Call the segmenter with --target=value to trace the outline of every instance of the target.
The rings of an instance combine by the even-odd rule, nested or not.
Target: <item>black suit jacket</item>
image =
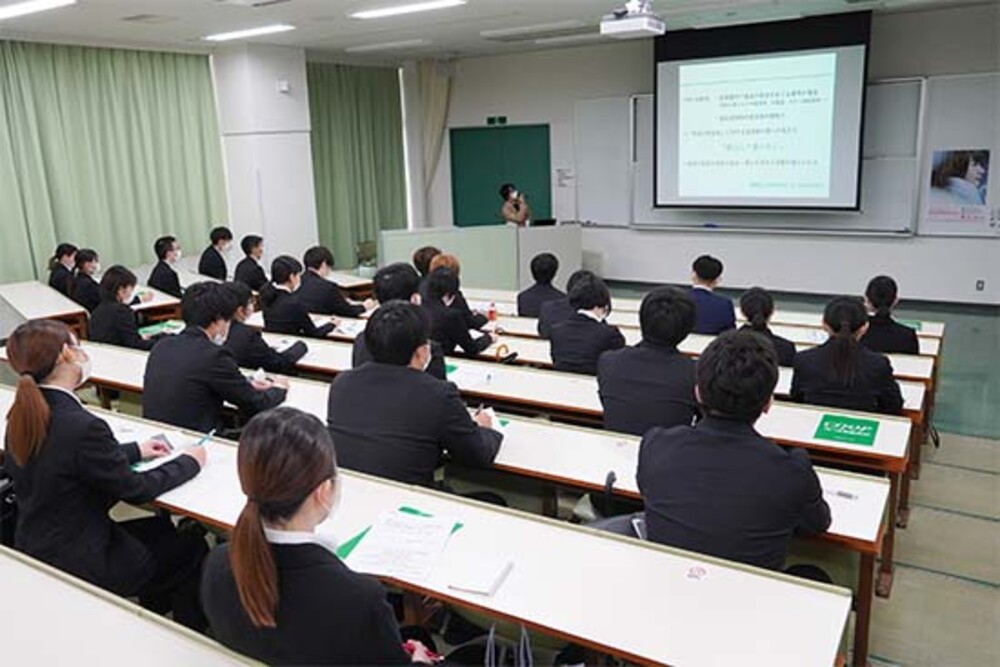
[[[517,298],[518,316],[539,318],[542,305],[547,302],[552,301],[566,297],[566,294],[550,285],[536,284],[519,293]]]
[[[70,286],[72,278],[72,272],[61,263],[57,263],[51,271],[48,282],[49,286],[68,297],[70,296]]]
[[[617,328],[579,313],[574,313],[569,319],[552,327],[551,334],[551,355],[555,370],[593,375],[597,373],[598,359],[604,351],[619,349],[625,346],[625,339]]]
[[[425,372],[441,380],[446,380],[446,368],[445,357],[440,345],[435,341],[431,341],[431,360]],[[354,341],[352,352],[352,367],[356,368],[372,360],[372,357],[366,346],[364,332],[360,332]]]
[[[216,548],[207,558],[203,574],[201,590],[203,606],[215,638],[231,649],[269,665],[408,665],[411,661],[402,646],[403,642],[385,591],[377,580],[353,572],[333,554],[316,544],[270,545],[277,570],[279,586],[278,603],[275,616],[276,628],[260,629],[253,625],[242,606],[233,576],[228,543]]]
[[[147,418],[202,432],[206,432],[220,426],[221,412],[226,401],[236,406],[246,417],[276,406],[284,401],[287,391],[276,386],[261,392],[255,390],[241,372],[230,350],[223,346],[216,345],[198,328],[189,327],[178,335],[165,338],[159,342],[149,355],[146,365],[142,398],[143,415]]]
[[[341,374],[332,381],[328,404],[328,425],[337,450],[338,460],[344,467],[406,483],[430,486],[445,451],[458,463],[478,467],[491,467],[502,440],[502,434],[478,426],[470,416],[456,386],[410,368],[370,362]]]
[[[918,336],[914,329],[894,321],[889,314],[877,314],[869,318],[869,330],[861,340],[862,344],[871,350],[885,354],[899,354],[918,355],[920,351]]]
[[[139,332],[135,313],[130,307],[115,300],[104,299],[91,315],[89,325],[89,333],[90,339],[96,342],[148,351],[152,349],[157,341],[143,339]]]
[[[696,425],[651,430],[641,442],[637,478],[645,506],[648,537],[652,541],[705,554],[774,570],[783,569],[787,546],[793,534],[816,534],[824,531],[830,526],[830,512],[807,453],[802,449],[785,450],[757,434],[750,424],[708,417]]]
[[[743,325],[740,330],[748,330],[754,332],[770,341],[776,353],[778,365],[782,367],[793,367],[797,351],[794,343],[782,337],[776,335],[768,328],[759,331],[755,330],[749,325]]]
[[[862,346],[858,345],[854,383],[848,386],[832,378],[833,352],[833,342],[829,341],[824,344],[796,355],[791,391],[791,398],[795,401],[844,409],[891,414],[900,414],[904,403],[899,385],[894,377],[891,364],[887,358]]]
[[[109,517],[108,511],[120,501],[136,504],[146,503],[195,476],[200,468],[192,457],[182,456],[146,473],[135,473],[130,466],[140,459],[139,449],[135,443],[120,445],[105,422],[85,409],[74,397],[56,389],[43,389],[43,394],[51,409],[51,417],[46,438],[39,452],[22,468],[9,456],[5,457],[5,468],[14,480],[18,506],[16,548],[55,567],[119,595],[134,595],[154,574],[156,566],[153,554]]]
[[[466,356],[474,357],[492,345],[490,337],[485,335],[474,339],[469,332],[468,320],[460,309],[454,308],[454,301],[451,307],[445,306],[443,302],[431,300],[423,304],[431,318],[432,328],[431,338],[439,344],[444,355],[451,355],[456,353],[456,349],[460,349]]]
[[[224,258],[213,246],[209,246],[202,253],[199,261],[198,270],[199,274],[211,277],[221,281],[225,281],[227,277],[227,266]]]
[[[174,269],[166,262],[161,260],[156,264],[149,277],[147,282],[148,286],[170,295],[178,299],[182,297],[182,290],[178,275]]]
[[[599,393],[603,405],[605,429],[642,436],[654,426],[667,428],[680,425],[690,425],[700,414],[694,392],[696,362],[672,348],[642,342],[635,346],[606,352],[599,357],[597,373]]]
[[[297,298],[310,313],[356,318],[365,312],[364,306],[350,304],[338,285],[307,269],[302,276],[301,285],[295,294]]]
[[[696,305],[696,320],[694,333],[712,335],[718,334],[735,328],[735,309],[731,300],[716,294],[709,290],[700,288],[692,288],[689,293]]]
[[[257,261],[251,257],[244,257],[237,265],[234,276],[235,281],[244,283],[252,290],[259,292],[262,286],[266,284],[268,280],[263,268],[259,265]]]
[[[462,292],[458,291],[455,296],[454,300],[449,308],[460,312],[466,324],[466,329],[478,330],[485,326],[489,321],[487,317],[481,313],[473,312],[467,302]]]
[[[570,304],[568,298],[560,298],[542,304],[538,318],[537,328],[540,337],[544,339],[550,339],[552,327],[567,320],[576,313]]]
[[[76,273],[71,282],[71,298],[76,302],[85,308],[91,313],[97,308],[101,301],[101,294],[99,285],[89,274],[81,273]]]
[[[232,321],[226,346],[232,353],[238,366],[242,368],[253,369],[263,368],[266,372],[290,375],[296,375],[296,364],[309,350],[303,341],[296,341],[291,347],[280,353],[266,343],[258,329],[236,321]]]
[[[293,294],[281,289],[277,289],[272,286],[276,293],[276,298],[268,305],[264,305],[262,309],[266,331],[270,332],[318,338],[324,338],[335,329],[335,325],[331,322],[317,328],[310,317],[310,311],[300,300],[297,292]]]

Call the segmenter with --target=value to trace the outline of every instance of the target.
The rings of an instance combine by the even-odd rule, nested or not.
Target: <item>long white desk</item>
[[[517,315],[516,300],[517,292],[506,290],[499,290],[462,287],[470,307],[485,310],[491,302],[495,305],[499,313],[506,315]],[[638,315],[642,299],[613,297],[613,312],[609,322],[626,326],[638,326]],[[776,309],[772,317],[772,322],[776,325],[784,325],[813,328],[822,328],[822,314]],[[944,337],[945,323],[933,321],[916,321],[918,336],[936,338]],[[734,302],[739,320],[739,304]]]
[[[18,282],[0,285],[0,297],[5,301],[26,320],[51,319],[64,322],[74,329],[79,337],[86,338],[88,317],[84,308],[48,285],[37,281]]]
[[[151,297],[148,301],[141,301],[130,306],[134,311],[145,314],[155,319],[171,318],[180,316],[180,300],[170,295],[149,286],[137,286],[136,291],[137,296],[150,293]]]
[[[107,667],[131,667],[137,664],[160,667],[258,664],[225,648],[211,640],[78,579],[5,547],[0,547],[0,618],[4,618],[2,648],[4,665],[101,665]]]

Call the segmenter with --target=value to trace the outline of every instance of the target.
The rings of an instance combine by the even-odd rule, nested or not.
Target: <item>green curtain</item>
[[[0,41],[0,233],[0,281],[24,280],[44,276],[47,260],[58,242],[67,241],[99,251],[103,265],[134,265],[153,261],[152,242],[158,235],[173,234],[193,245],[202,240],[212,225],[224,222],[227,214],[223,163],[209,62],[206,56]]]
[[[331,247],[338,267],[356,266],[356,246],[364,241],[377,242],[379,230],[406,228],[406,201],[401,99],[398,69],[307,63],[307,69],[312,129],[312,147],[319,236],[322,243]]]

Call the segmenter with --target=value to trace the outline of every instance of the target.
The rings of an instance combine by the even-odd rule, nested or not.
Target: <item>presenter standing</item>
[[[531,210],[525,199],[524,194],[519,192],[516,186],[511,183],[506,183],[500,187],[500,195],[503,200],[501,215],[506,224],[520,227],[525,226],[529,226],[531,222]]]

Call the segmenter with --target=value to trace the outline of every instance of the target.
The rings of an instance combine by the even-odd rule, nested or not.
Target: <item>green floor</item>
[[[940,431],[991,438],[1000,438],[1000,378],[1000,308],[904,302],[898,310],[899,317],[906,319],[921,319],[945,322],[946,327],[934,424]],[[829,298],[809,295],[774,293],[778,308],[820,313]],[[632,297],[643,295],[651,286],[631,283],[615,283],[612,290],[614,295]],[[719,290],[728,296],[738,298],[740,293],[736,291]]]

